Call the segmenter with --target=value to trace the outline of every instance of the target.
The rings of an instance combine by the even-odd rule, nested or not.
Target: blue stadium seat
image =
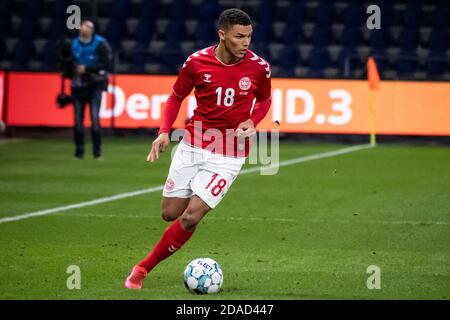
[[[174,75],[178,74],[180,69],[181,69],[181,66],[173,65],[167,65],[161,64],[159,67],[158,75],[159,74]]]
[[[152,21],[156,20],[158,18],[160,9],[160,3],[159,1],[147,0],[142,1],[141,12],[140,18],[145,20]]]
[[[114,3],[111,18],[118,20],[123,20],[127,18],[130,15],[131,11],[131,1],[129,0],[115,0]]]
[[[53,2],[53,6],[51,12],[51,16],[56,18],[60,19],[67,16],[67,9],[71,4],[72,6],[72,1],[68,0],[59,0]]]
[[[335,15],[334,11],[334,7],[329,3],[321,3],[317,9],[315,23],[316,21],[316,25],[322,25],[320,26],[327,25],[331,25],[334,21]]]
[[[0,39],[4,39],[11,36],[11,24],[10,17],[6,16],[2,18],[0,18]]]
[[[300,25],[304,23],[304,17],[305,11],[303,3],[299,2],[296,2],[290,6],[287,17],[287,23],[289,26],[296,25]]]
[[[167,26],[164,35],[164,40],[172,42],[180,42],[182,41],[185,34],[185,29],[184,20],[171,20]]]
[[[114,7],[114,2],[112,1],[97,1],[97,3],[95,7],[95,11],[96,15],[100,18],[112,18],[112,15]]]
[[[260,23],[272,23],[274,20],[276,9],[276,7],[275,2],[269,1],[262,1],[257,9],[256,16],[256,21]]]
[[[295,66],[293,66],[289,68],[279,68],[277,72],[276,73],[276,77],[285,78],[291,78],[295,76]]]
[[[326,46],[332,44],[333,40],[332,31],[330,27],[331,26],[322,26],[316,25],[316,26],[313,32],[312,39],[312,43],[316,46]]]
[[[22,70],[27,68],[29,64],[29,59],[33,56],[34,52],[34,49],[31,43],[27,41],[22,40],[18,40],[13,49],[12,55],[11,57],[14,62],[14,68],[17,69]]]
[[[155,26],[153,20],[141,19],[138,23],[135,30],[134,35],[135,40],[141,42],[149,42],[152,38],[155,31]]]
[[[350,3],[348,8],[346,9],[344,19],[344,23],[346,26],[355,27],[360,27],[364,25],[365,25],[367,17],[368,17],[366,13],[366,8],[358,4],[352,3]]]
[[[11,16],[12,11],[13,13],[14,8],[14,4],[13,0],[2,0],[4,1],[0,1],[0,20],[9,19]]]
[[[323,47],[314,47],[311,51],[308,58],[308,66],[310,70],[308,73],[308,76],[315,77],[319,77],[323,75],[323,70],[329,66],[330,64],[330,58],[329,53],[327,49]]]
[[[337,63],[342,75],[345,76],[346,68],[348,68],[348,72],[349,72],[348,76],[350,76],[351,72],[357,69],[360,69],[364,67],[364,63],[361,63],[359,55],[357,53],[356,49],[353,47],[345,47],[338,53]]]
[[[134,49],[139,42],[130,42],[126,43],[126,39],[121,42],[120,48],[121,49],[117,51],[118,62],[121,63],[131,63],[132,57],[132,55],[134,51]]]
[[[68,33],[65,20],[59,20],[61,19],[54,18],[50,23],[45,32],[47,38],[53,40],[59,39],[60,38],[64,35]]]
[[[417,28],[421,23],[421,19],[422,17],[420,8],[416,6],[410,6],[412,7],[408,7],[408,8],[404,14],[403,22],[403,26],[409,28]]]
[[[19,29],[17,35],[20,39],[30,41],[34,40],[40,33],[40,27],[38,19],[30,18],[24,18],[21,23],[19,27]]]
[[[217,42],[218,37],[216,29],[213,21],[200,21],[197,25],[196,29],[194,33],[195,37],[196,45],[198,48],[202,48],[210,45],[216,42]]]
[[[418,59],[417,54],[413,51],[408,51],[406,52],[401,52],[396,62],[397,68],[398,77],[401,79],[412,79],[414,72],[416,72],[418,68]]]
[[[135,47],[131,55],[131,61],[130,71],[132,72],[139,73],[143,73],[145,65],[149,59],[150,54],[147,47],[147,44],[138,43]]]
[[[42,60],[42,69],[46,71],[51,71],[55,70],[57,66],[58,56],[57,48],[54,41],[47,41],[43,49],[41,62]]]
[[[181,52],[181,50],[180,43],[169,40],[170,41],[166,41],[164,44],[162,52],[176,51]]]
[[[36,18],[36,19],[42,16],[43,11],[44,7],[44,1],[42,0],[28,0],[24,3],[26,3],[25,12],[25,17],[33,19]]]
[[[6,46],[4,41],[0,41],[0,61],[6,60],[7,58],[6,54],[7,54],[6,50]]]
[[[273,41],[274,37],[273,29],[273,25],[269,23],[259,23],[254,27],[254,32],[252,37],[252,41],[259,44],[264,45],[268,45]]]
[[[301,43],[303,39],[302,29],[301,25],[286,25],[282,35],[282,43],[285,45],[295,45]]]
[[[296,66],[299,59],[299,56],[298,51],[296,46],[290,45],[292,46],[284,46],[279,53],[279,57],[278,57],[276,65],[281,68],[294,70]]]
[[[439,80],[442,76],[444,73],[448,71],[448,58],[444,52],[436,51],[438,52],[430,52],[430,53],[427,58],[427,77],[431,80]]]
[[[221,10],[217,0],[209,0],[202,3],[201,3],[198,9],[197,16],[198,20],[203,21],[213,21],[217,18],[220,13]]]
[[[112,47],[115,48],[119,45],[121,40],[127,36],[127,33],[126,24],[125,20],[116,19],[112,18],[114,19],[110,19],[106,29],[105,36],[105,37]]]
[[[443,51],[449,48],[450,48],[449,44],[449,40],[450,40],[448,36],[447,30],[439,28],[435,29],[434,28],[430,35],[429,42],[429,47],[432,51],[436,52],[439,51]]]
[[[397,23],[396,22],[393,10],[391,5],[391,1],[388,1],[384,3],[377,3],[377,4],[380,8],[381,15],[380,20],[381,24],[381,28],[388,28],[395,25]],[[368,17],[368,15],[366,12],[366,17]]]
[[[187,0],[176,0],[178,1],[173,1],[170,5],[169,14],[169,18],[174,21],[184,21],[186,17],[189,7],[189,1]]]
[[[141,65],[131,64],[128,69],[131,74],[142,74],[146,73],[145,70],[145,65]]]
[[[450,2],[449,4],[448,0],[434,0],[435,4],[438,9],[450,8]]]
[[[179,66],[183,64],[185,57],[181,55],[181,51],[180,47],[178,43],[172,43],[168,42],[164,47],[159,61],[161,65],[163,73],[176,74]]]
[[[444,29],[442,30],[448,29],[449,25],[449,21],[448,17],[450,16],[450,9],[449,7],[445,8],[440,8],[438,7],[435,12],[433,19],[433,28],[434,30],[439,29]]]
[[[406,27],[404,28],[400,38],[400,46],[402,50],[406,51],[410,51],[416,49],[419,45],[420,37],[419,32],[417,28]]]
[[[345,27],[341,36],[341,44],[346,47],[352,48],[356,47],[362,43],[363,43],[361,28],[357,27]]]
[[[352,70],[366,67],[362,61],[367,52],[363,38],[367,16],[366,9],[367,5],[357,1],[343,0],[338,3],[315,0],[289,0],[283,3],[272,0],[260,0],[242,3],[240,7],[249,12],[256,23],[251,48],[272,63],[278,75],[295,76],[295,66],[300,52],[306,66],[310,68],[309,76],[320,76],[323,70],[332,64],[326,48],[337,40],[339,45],[329,48],[333,58],[338,53],[339,69],[344,70],[344,56],[359,52],[358,57],[352,59]],[[93,17],[95,12],[101,23],[100,34],[105,36],[115,49],[125,41],[128,52],[124,60],[131,62],[135,72],[143,72],[145,64],[151,63],[151,70],[160,70],[155,64],[161,62],[161,71],[168,73],[173,73],[180,58],[177,53],[188,48],[203,48],[218,41],[214,23],[218,15],[228,4],[220,0],[200,0],[193,3],[189,0],[172,0],[166,1],[144,0],[102,0],[91,3],[80,3],[84,18]],[[436,78],[449,67],[443,61],[430,59],[450,49],[449,27],[450,5],[449,0],[432,0],[424,5],[423,0],[400,1],[378,0],[373,3],[381,7],[381,30],[368,30],[370,46],[373,53],[393,54],[392,47],[401,47],[400,58],[411,53],[414,57],[422,36],[428,34],[428,28],[433,27],[426,44],[432,53],[426,67],[427,73]],[[17,55],[7,52],[7,58],[2,52],[12,50],[10,46],[14,41],[4,42],[0,46],[0,56],[7,60],[17,60],[14,65],[23,68],[28,65],[31,56],[23,54],[34,51],[31,43],[37,44],[42,70],[52,70],[52,52],[55,41],[65,35],[76,36],[77,30],[69,31],[66,27],[67,7],[74,2],[69,0],[0,0],[0,38],[20,38],[21,42],[13,48]],[[419,62],[400,59],[393,65],[381,59],[380,68],[397,70],[400,78],[412,77],[419,67]],[[158,40],[153,48],[159,48],[162,40],[167,54],[156,57],[152,54],[132,52],[136,42],[145,47],[153,40]],[[156,29],[163,26],[168,19],[167,27],[155,36]],[[404,26],[397,43],[398,26]],[[52,40],[43,45],[42,37]],[[136,26],[132,34],[126,29]],[[311,42],[315,48],[308,54]],[[280,42],[285,48],[279,52]],[[343,31],[338,41],[337,33]],[[46,30],[38,30],[42,24]],[[271,53],[277,61],[271,61]],[[53,19],[47,24],[48,16]]]
[[[373,49],[384,50],[390,43],[390,36],[389,32],[387,28],[380,28],[382,29],[378,29],[370,30],[370,47]]]

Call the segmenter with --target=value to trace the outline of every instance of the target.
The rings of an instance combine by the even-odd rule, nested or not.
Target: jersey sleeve
[[[260,101],[256,102],[254,107],[250,118],[253,121],[255,128],[267,114],[270,108],[271,104],[271,99],[270,96],[268,100]]]
[[[178,97],[173,93],[172,93],[167,100],[160,126],[159,134],[164,133],[170,133],[170,131],[178,115],[181,106],[182,100],[182,99]]]
[[[256,102],[252,112],[250,119],[253,121],[255,128],[259,123],[267,114],[270,108],[271,104],[271,74],[270,65],[265,61],[260,59],[265,62],[264,68],[263,72],[261,72],[260,76],[257,90],[255,92]]]
[[[265,101],[271,98],[271,71],[270,66],[267,61],[263,61],[267,64],[263,65],[264,69],[263,70],[260,74],[258,86],[257,90],[255,92],[255,96],[257,101]]]
[[[172,88],[172,93],[167,100],[166,105],[161,122],[159,134],[164,133],[169,133],[178,115],[180,108],[182,102],[185,97],[189,95],[192,90],[194,86],[194,74],[193,70],[192,61],[188,58],[181,69],[176,81]]]
[[[193,62],[188,58],[181,69],[176,81],[172,88],[173,92],[178,98],[183,99],[190,94],[194,86],[194,77]]]

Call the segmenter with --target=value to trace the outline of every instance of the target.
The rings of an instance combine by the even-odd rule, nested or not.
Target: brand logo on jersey
[[[210,83],[211,81],[211,74],[204,74],[204,82],[206,82]]]
[[[169,178],[166,182],[166,183],[165,187],[167,191],[172,191],[174,189],[175,183],[172,179]]]
[[[250,89],[251,85],[251,81],[250,78],[246,77],[244,77],[239,80],[239,88],[242,90],[246,90]]]

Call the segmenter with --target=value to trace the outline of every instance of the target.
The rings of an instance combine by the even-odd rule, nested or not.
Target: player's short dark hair
[[[219,17],[217,25],[218,29],[227,30],[234,25],[243,25],[245,26],[253,24],[248,14],[241,10],[237,8],[231,8],[233,9],[228,9],[222,12]]]

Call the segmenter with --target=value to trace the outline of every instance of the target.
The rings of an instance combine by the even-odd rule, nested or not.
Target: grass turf
[[[450,299],[450,148],[400,145],[382,145],[375,148],[283,167],[276,176],[262,176],[257,173],[244,174],[237,179],[221,204],[202,221],[193,237],[181,250],[163,262],[150,274],[141,291],[130,291],[123,288],[124,280],[133,265],[145,256],[159,238],[168,224],[160,219],[161,191],[34,218],[0,224],[0,299]],[[144,162],[151,140],[136,138],[105,140],[105,161],[95,161],[89,155],[82,161],[72,160],[72,144],[65,140],[28,140],[0,145],[0,218],[71,204],[160,185],[165,181],[170,160],[167,154],[154,164]],[[191,295],[183,286],[182,273],[186,264],[193,259],[202,256],[214,257],[224,269],[224,286],[221,294],[208,296]],[[282,143],[280,150],[281,161],[345,147],[341,145],[301,143]],[[67,267],[75,264],[81,268],[81,290],[70,290],[66,288]],[[370,290],[366,287],[367,269],[371,264],[381,268],[381,290]]]

